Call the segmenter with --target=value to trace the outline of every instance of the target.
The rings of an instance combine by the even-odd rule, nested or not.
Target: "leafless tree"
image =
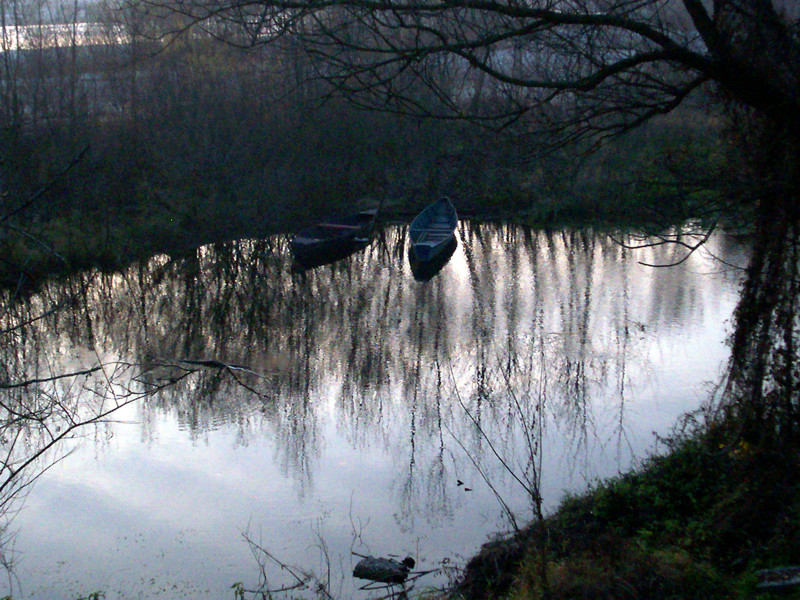
[[[798,16],[771,0],[349,0],[155,0],[170,3],[168,8],[185,16],[186,20],[234,43],[254,45],[273,42],[277,37],[292,36],[316,62],[315,74],[331,83],[332,87],[371,107],[436,116],[507,120],[529,115],[538,133],[544,125],[562,139],[621,132],[677,107],[694,91],[708,82],[716,82],[724,93],[761,112],[774,122],[797,124],[800,111]]]

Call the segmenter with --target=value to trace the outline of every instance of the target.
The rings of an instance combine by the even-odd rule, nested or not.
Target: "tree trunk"
[[[797,355],[800,332],[800,319],[797,311],[800,288],[800,179],[797,166],[800,159],[800,144],[794,132],[784,132],[776,148],[776,137],[771,136],[770,152],[756,158],[761,160],[762,189],[757,206],[757,218],[752,257],[735,317],[729,385],[730,408],[746,440],[759,444],[795,441],[800,437],[800,372]]]

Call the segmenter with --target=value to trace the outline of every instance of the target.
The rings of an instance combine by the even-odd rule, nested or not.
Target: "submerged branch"
[[[79,371],[64,374],[54,375],[50,377],[31,379],[15,383],[0,383],[0,389],[12,389],[23,388],[42,383],[49,383],[64,379],[91,374],[104,369],[106,365],[100,365]]]
[[[683,233],[677,233],[673,237],[661,236],[657,236],[657,241],[644,242],[632,244],[627,243],[613,236],[609,236],[616,244],[627,250],[637,250],[649,248],[653,248],[670,245],[681,247],[688,250],[687,254],[677,260],[665,263],[649,263],[645,261],[637,261],[639,265],[656,268],[668,268],[678,266],[686,261],[698,250],[706,244],[716,229],[716,223],[708,227],[705,232],[699,235],[700,239],[694,243],[689,243],[684,241],[679,237],[688,235]],[[699,234],[688,234],[694,236]]]

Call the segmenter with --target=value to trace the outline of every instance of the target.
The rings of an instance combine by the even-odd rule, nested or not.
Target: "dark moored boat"
[[[454,231],[457,224],[457,213],[455,208],[448,198],[444,197],[426,207],[412,222],[409,228],[412,258],[420,263],[426,263],[434,260],[447,249],[451,247],[451,244],[455,237]]]
[[[295,260],[303,266],[307,268],[336,261],[368,245],[371,241],[377,215],[379,209],[374,208],[343,216],[332,218],[299,231],[291,241],[290,248]]]

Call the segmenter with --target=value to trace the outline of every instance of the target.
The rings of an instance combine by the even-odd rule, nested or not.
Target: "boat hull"
[[[331,263],[344,258],[355,252],[364,248],[370,244],[377,215],[377,209],[334,218],[303,229],[296,234],[290,244],[290,249],[297,265],[301,268],[306,269]]]
[[[343,240],[312,248],[298,248],[292,250],[296,270],[306,270],[334,263],[344,259],[351,255],[356,253],[370,245],[371,239],[365,241]]]
[[[448,245],[432,259],[427,261],[419,261],[412,247],[409,248],[409,262],[414,279],[420,282],[425,282],[430,280],[437,275],[448,262],[455,252],[458,245],[456,238],[452,237]]]

